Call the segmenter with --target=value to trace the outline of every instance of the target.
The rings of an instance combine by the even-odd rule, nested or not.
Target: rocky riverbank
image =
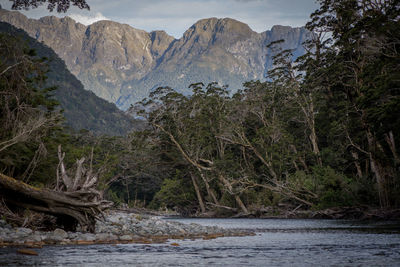
[[[93,244],[134,243],[163,243],[170,239],[195,239],[199,238],[206,239],[211,239],[226,236],[235,236],[248,235],[252,233],[212,226],[203,226],[196,224],[184,224],[179,222],[162,219],[161,217],[134,213],[112,211],[105,214],[105,219],[96,221],[96,233],[90,233],[79,232],[67,232],[61,229],[56,229],[53,231],[37,231],[27,228],[15,228],[8,224],[4,220],[0,220],[0,247],[9,246],[18,246],[34,248],[46,245],[76,245]]]

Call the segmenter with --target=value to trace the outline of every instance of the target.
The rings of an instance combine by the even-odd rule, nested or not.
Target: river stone
[[[64,239],[61,237],[53,234],[53,233],[49,233],[45,235],[42,235],[42,240],[47,243],[52,243],[61,241]]]
[[[122,233],[123,231],[125,233],[129,230],[127,225],[125,223],[122,227],[121,231],[122,229]]]
[[[12,229],[4,228],[0,228],[0,232],[2,235],[6,235],[10,234],[11,230]]]
[[[95,235],[96,239],[96,240],[103,241],[113,241],[118,239],[118,237],[117,236],[110,233],[99,233]]]
[[[120,223],[120,219],[119,221],[120,218],[114,215],[115,216],[110,216],[107,220],[113,223]]]
[[[42,238],[40,234],[36,232],[34,234],[29,237],[29,239],[30,239],[34,242],[41,242],[42,240]]]
[[[111,241],[118,240],[118,236],[117,236],[113,234],[109,234],[108,240]]]
[[[68,239],[76,239],[78,237],[78,233],[74,232],[68,232]]]
[[[155,225],[158,226],[164,226],[165,224],[166,223],[160,220],[159,220],[155,222]]]
[[[110,240],[109,238],[111,234],[105,233],[99,233],[95,234],[95,236],[96,240],[101,241],[106,241]]]
[[[139,234],[137,235],[144,236],[148,235],[147,231],[143,229],[141,231],[140,229],[137,233]]]
[[[17,227],[16,232],[19,236],[25,236],[30,235],[33,231],[31,229],[27,228],[20,227],[22,228],[18,228]]]
[[[85,233],[78,237],[80,240],[89,241],[94,241],[96,240],[96,236],[93,234],[89,233]]]
[[[117,227],[113,227],[111,230],[111,233],[117,235],[121,235],[121,229]]]
[[[164,235],[164,232],[159,230],[160,231],[158,231],[153,235],[159,236]]]
[[[66,239],[68,237],[68,233],[65,231],[61,229],[58,228],[53,231],[53,235],[58,239]]]
[[[121,236],[118,238],[122,241],[129,241],[133,240],[133,237],[130,235],[124,235],[122,236]]]

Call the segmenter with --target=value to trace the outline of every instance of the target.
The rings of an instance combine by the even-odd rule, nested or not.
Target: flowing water
[[[210,240],[172,240],[164,244],[131,244],[109,245],[71,246],[47,246],[38,250],[39,256],[18,255],[15,248],[6,248],[0,249],[0,266],[4,265],[77,266],[205,266],[355,266],[400,266],[400,224],[387,222],[376,222],[362,223],[354,221],[334,220],[292,220],[270,219],[168,219],[176,220],[186,223],[198,223],[204,225],[216,225],[229,228],[251,229],[256,232],[256,236],[238,237],[227,237]],[[171,246],[173,242],[177,242],[180,246]]]

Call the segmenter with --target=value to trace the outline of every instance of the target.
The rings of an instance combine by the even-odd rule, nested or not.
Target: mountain
[[[24,31],[16,28],[8,23],[0,22],[0,34],[9,34],[13,36],[17,36],[31,48],[35,49],[38,57],[45,57],[49,59],[48,65],[50,70],[47,74],[46,86],[58,86],[54,93],[54,98],[59,102],[66,120],[67,125],[76,130],[85,129],[90,130],[97,134],[120,135],[124,135],[135,128],[141,127],[140,123],[136,121],[118,109],[114,104],[110,103],[105,100],[98,97],[92,92],[85,90],[82,84],[67,68],[63,60],[59,58],[55,52],[50,48],[27,35]]]
[[[160,86],[170,86],[181,92],[186,92],[188,85],[195,82],[201,82],[206,83],[216,81],[222,84],[229,84],[232,90],[240,88],[243,82],[254,79],[263,79],[272,62],[271,51],[265,46],[273,41],[285,39],[284,48],[295,49],[295,55],[302,55],[304,51],[301,45],[303,41],[310,37],[310,33],[303,28],[293,28],[286,26],[274,26],[271,30],[260,33],[254,32],[248,25],[230,18],[219,19],[215,18],[202,19],[189,28],[180,39],[175,39],[162,31],[145,32],[134,28],[128,25],[109,21],[99,21],[89,26],[85,26],[69,18],[45,17],[38,20],[29,19],[20,13],[0,10],[0,19],[26,31],[29,35],[51,47],[65,61],[68,68],[84,85],[86,89],[107,100],[116,103],[119,108],[126,109],[135,102],[147,96],[150,91]]]

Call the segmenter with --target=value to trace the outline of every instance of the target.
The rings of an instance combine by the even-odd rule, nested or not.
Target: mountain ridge
[[[195,82],[217,82],[221,84],[229,84],[232,90],[239,89],[243,82],[250,80],[264,79],[266,74],[272,63],[271,52],[266,46],[269,42],[281,39],[287,40],[283,48],[295,48],[295,55],[301,55],[304,51],[300,44],[311,35],[303,28],[295,28],[277,25],[266,31],[259,33],[255,32],[245,23],[229,18],[208,18],[199,20],[186,30],[182,37],[177,39],[169,35],[164,31],[156,31],[148,32],[134,28],[126,24],[110,21],[99,21],[87,26],[76,22],[70,18],[45,17],[38,20],[32,20],[17,12],[13,11],[0,10],[0,21],[4,21],[24,30],[32,37],[44,43],[55,50],[58,55],[65,61],[68,68],[84,85],[86,89],[111,102],[116,103],[119,108],[126,109],[135,102],[147,96],[150,91],[160,86],[170,86],[181,92],[186,92],[188,85]]]

